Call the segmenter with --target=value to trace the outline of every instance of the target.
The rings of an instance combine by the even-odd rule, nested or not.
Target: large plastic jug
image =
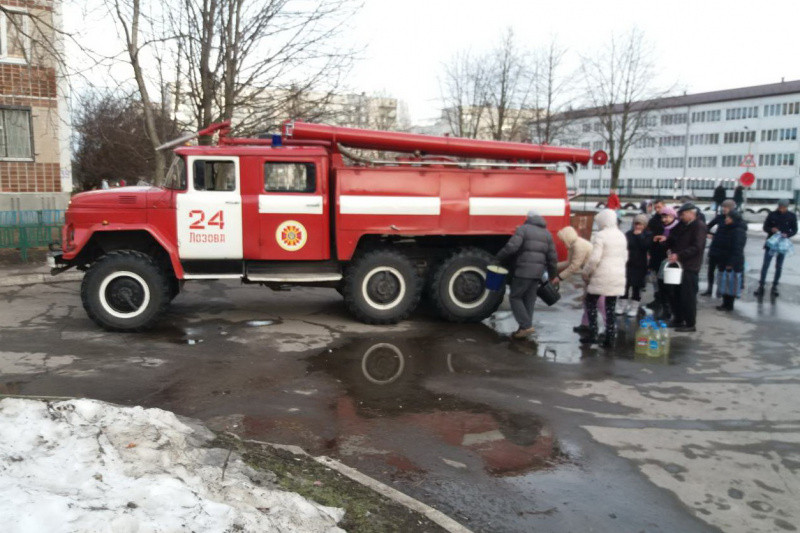
[[[670,335],[665,321],[660,321],[661,343],[661,347],[662,355],[669,356],[670,350]]]
[[[647,355],[650,357],[656,358],[661,356],[661,335],[659,325],[653,321],[648,329],[648,348]]]
[[[641,320],[635,335],[635,355],[648,355],[649,339],[649,321],[645,320]]]

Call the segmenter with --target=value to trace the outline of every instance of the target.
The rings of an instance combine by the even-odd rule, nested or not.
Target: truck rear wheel
[[[81,289],[81,297],[84,308],[91,319],[105,329],[113,331],[140,331],[152,327],[165,310],[171,299],[171,288],[169,280],[163,271],[151,257],[141,252],[129,250],[121,250],[105,254],[91,266],[84,277]]]
[[[492,260],[491,254],[478,248],[468,248],[456,252],[441,263],[434,272],[432,286],[434,303],[441,317],[452,322],[477,322],[486,318],[496,311],[502,302],[504,295],[504,291],[490,291],[485,288],[486,268]]]
[[[408,317],[418,305],[421,293],[422,283],[411,260],[400,253],[389,250],[375,250],[364,255],[347,268],[344,287],[344,299],[349,310],[361,321],[371,324],[394,324]]]

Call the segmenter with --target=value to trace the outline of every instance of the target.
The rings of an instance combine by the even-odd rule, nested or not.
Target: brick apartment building
[[[0,210],[64,208],[71,190],[71,178],[69,145],[70,129],[66,103],[66,85],[59,75],[61,70],[56,60],[59,50],[63,50],[61,36],[50,28],[61,26],[60,0],[0,0]]]

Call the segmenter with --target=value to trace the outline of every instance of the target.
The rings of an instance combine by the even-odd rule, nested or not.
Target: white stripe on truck
[[[525,216],[530,210],[534,210],[543,216],[563,216],[566,211],[566,199],[519,198],[475,197],[471,197],[469,201],[469,215],[474,216]]]
[[[441,202],[439,197],[419,196],[377,196],[355,195],[342,195],[339,199],[339,209],[341,214],[346,215],[433,215],[437,216],[440,214]]]
[[[259,195],[259,213],[266,214],[314,214],[319,215],[323,214],[323,197],[314,195],[277,195]]]

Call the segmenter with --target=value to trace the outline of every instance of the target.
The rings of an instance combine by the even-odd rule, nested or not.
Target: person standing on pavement
[[[661,216],[662,211],[665,207],[665,203],[663,199],[655,199],[653,203],[653,214],[647,224],[647,230],[653,235],[660,235],[662,232],[664,227]]]
[[[718,214],[722,204],[727,198],[727,194],[722,182],[720,181],[715,189],[713,193],[711,210]]]
[[[551,280],[557,277],[557,257],[553,237],[547,229],[546,221],[534,211],[529,211],[525,223],[518,227],[515,233],[498,253],[496,259],[500,264],[513,257],[514,263],[510,294],[510,303],[514,317],[519,325],[519,329],[513,334],[513,338],[524,338],[536,332],[532,325],[533,311],[538,289],[545,272]]]
[[[639,214],[634,217],[632,228],[625,234],[627,241],[628,259],[626,265],[626,285],[623,297],[626,301],[625,307],[620,306],[616,313],[635,317],[638,313],[641,300],[641,291],[645,288],[648,266],[648,252],[653,237],[646,229],[648,220],[645,215]]]
[[[618,195],[615,189],[611,189],[606,204],[606,208],[615,211],[619,210],[621,207],[621,203]]]
[[[715,275],[717,268],[720,264],[718,259],[719,251],[717,240],[717,236],[724,226],[726,222],[726,218],[729,213],[736,210],[736,205],[733,200],[727,199],[722,202],[720,206],[720,213],[706,226],[709,231],[716,226],[719,226],[715,234],[708,234],[712,239],[709,249],[708,256],[708,284],[707,289],[701,296],[711,296],[713,292]]]
[[[778,202],[778,208],[769,214],[763,225],[763,229],[767,236],[767,240],[776,235],[780,235],[786,238],[790,238],[797,234],[798,229],[797,224],[797,218],[795,214],[789,211],[789,200],[783,199]],[[771,249],[766,242],[764,246],[765,252],[760,277],[759,286],[755,293],[756,297],[762,297],[765,292],[765,283],[770,264],[774,255],[776,261],[771,296],[775,297],[779,296],[778,285],[781,276],[783,263],[786,255]]]
[[[599,230],[592,238],[592,252],[583,270],[583,279],[588,283],[586,299],[589,323],[589,333],[579,341],[583,344],[598,343],[597,306],[600,297],[605,295],[606,319],[606,335],[602,343],[604,347],[612,347],[616,333],[615,313],[616,299],[624,293],[625,285],[625,266],[628,257],[627,242],[624,234],[619,230],[616,213],[609,209],[603,209],[595,218]]]
[[[666,286],[660,274],[662,263],[667,259],[667,252],[666,239],[678,224],[677,213],[672,207],[661,205],[659,216],[660,220],[650,245],[648,269],[654,279],[654,301],[649,305],[660,320],[671,320],[672,286]],[[652,220],[648,227],[653,227]],[[665,239],[655,239],[659,236]]]
[[[683,269],[683,273],[680,285],[676,289],[673,294],[672,305],[673,319],[669,326],[675,327],[677,332],[696,332],[697,299],[699,272],[702,265],[707,235],[707,229],[704,223],[698,218],[696,205],[686,202],[678,211],[680,222],[670,233],[668,237],[658,237],[659,241],[663,238],[669,251],[668,262],[673,263],[680,263]]]
[[[747,227],[738,211],[731,209],[726,216],[724,222],[717,231],[712,242],[719,268],[719,279],[720,283],[719,292],[722,296],[724,302],[716,309],[731,312],[734,308],[734,301],[741,294],[742,278],[744,267],[744,252],[747,236]]]
[[[575,229],[570,226],[566,226],[557,233],[557,237],[568,247],[568,259],[564,262],[559,262],[557,266],[558,274],[553,282],[557,284],[572,277],[576,273],[582,271],[592,251],[592,244],[588,241],[580,237]],[[577,333],[588,333],[588,313],[586,309],[585,291],[584,294],[584,316],[581,324],[572,329]],[[604,313],[604,297],[599,304]]]
[[[741,212],[744,201],[744,189],[742,185],[737,185],[734,191],[733,198],[736,205],[736,209]]]

